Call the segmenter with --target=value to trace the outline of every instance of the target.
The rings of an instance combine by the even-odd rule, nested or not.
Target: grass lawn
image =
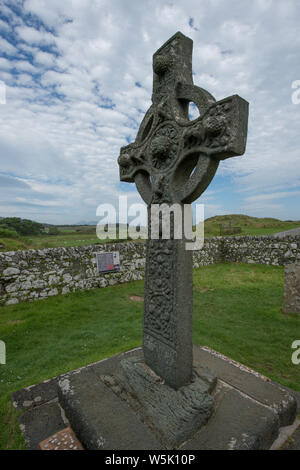
[[[0,339],[5,341],[7,349],[7,365],[0,365],[0,449],[21,449],[25,446],[17,424],[16,413],[11,404],[9,396],[12,392],[40,381],[141,345],[143,302],[131,300],[130,296],[143,296],[143,281],[60,296],[30,303],[1,307],[0,312]],[[206,345],[249,366],[283,384],[300,391],[300,367],[291,363],[291,344],[296,339],[300,339],[300,318],[296,315],[284,315],[280,313],[283,294],[283,268],[263,265],[229,264],[218,264],[194,270],[194,343]]]
[[[231,221],[232,226],[240,227],[241,232],[236,234],[236,236],[246,236],[244,235],[258,236],[271,235],[280,232],[300,227],[300,221],[282,221],[277,219],[267,218],[257,218],[244,215],[234,215],[217,216],[206,219],[204,226],[205,233],[205,237],[220,236],[220,224],[227,224]]]
[[[0,242],[4,248],[0,248],[0,252],[20,250],[37,249],[61,247],[83,246],[104,243],[110,240],[99,240],[96,235],[96,226],[58,226],[59,233],[56,235],[50,235],[46,234],[31,236],[19,236],[16,238],[6,238],[0,237]],[[300,221],[282,221],[277,219],[265,218],[257,218],[244,215],[234,214],[231,215],[217,216],[206,219],[204,229],[206,238],[220,236],[220,224],[231,222],[233,226],[237,226],[241,228],[241,233],[237,234],[238,236],[251,235],[270,235],[275,233],[300,227]]]
[[[66,247],[85,246],[98,244],[101,243],[116,242],[119,240],[110,240],[108,239],[102,240],[96,237],[95,226],[92,232],[77,232],[69,230],[61,231],[61,233],[57,235],[50,235],[26,236],[15,238],[0,238],[0,241],[5,247],[0,249],[0,252],[34,249],[54,248],[61,247]]]

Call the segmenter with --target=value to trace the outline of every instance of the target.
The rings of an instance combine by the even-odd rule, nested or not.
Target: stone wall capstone
[[[123,243],[94,245],[81,247],[55,248],[0,253],[0,305],[8,305],[77,291],[106,286],[143,279],[145,263],[145,244],[141,242],[125,242]],[[277,265],[284,265],[300,261],[300,237],[287,237],[278,239],[272,236],[253,237],[249,236],[207,238],[201,250],[193,252],[194,268],[221,262],[231,262],[254,263]],[[96,264],[96,252],[119,251],[120,255],[121,268],[120,272],[105,274],[98,274]]]

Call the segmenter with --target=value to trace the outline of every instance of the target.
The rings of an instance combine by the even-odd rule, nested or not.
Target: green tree
[[[44,228],[43,224],[38,223],[31,220],[12,217],[13,218],[2,218],[0,224],[2,228],[5,228],[15,230],[18,234],[23,235],[38,235],[44,232]]]

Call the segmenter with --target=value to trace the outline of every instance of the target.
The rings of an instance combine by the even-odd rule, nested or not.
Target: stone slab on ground
[[[267,378],[243,366],[208,348],[194,347],[194,363],[204,364],[209,368],[213,369],[218,377],[227,384],[231,386],[265,406],[272,408],[279,418],[280,426],[288,426],[295,418],[297,410],[297,402],[294,396],[278,385],[276,385]]]
[[[286,448],[291,442],[294,442],[293,436],[297,436],[297,431],[300,427],[300,422],[299,415],[294,422],[290,425],[285,427],[281,427],[280,430],[279,436],[277,438],[273,443],[271,447],[271,450],[282,450]],[[298,444],[300,444],[300,441],[298,441]],[[297,441],[296,444],[297,446]],[[300,445],[299,448],[300,450]]]
[[[279,430],[279,421],[277,416],[271,409],[264,406],[242,394],[236,389],[224,387],[219,393],[223,395],[217,407],[213,416],[206,425],[190,440],[181,447],[182,450],[246,450],[269,449],[276,438]]]
[[[92,369],[79,371],[80,373],[64,377],[59,383],[59,401],[67,416],[76,435],[85,448],[97,450],[107,449],[130,450],[153,449],[160,449],[161,445],[149,428],[143,423],[139,419],[129,406],[117,397],[99,378]]]
[[[291,423],[296,412],[296,398],[300,403],[300,393],[288,389],[209,349],[194,346],[194,362],[213,368],[219,378],[215,397],[217,406],[214,414],[206,426],[187,442],[181,445],[179,449],[243,449],[270,448],[272,443],[276,438],[280,427]],[[37,449],[40,442],[60,430],[70,425],[79,439],[78,430],[74,430],[74,423],[67,420],[57,401],[58,391],[58,383],[67,380],[64,385],[86,382],[80,388],[85,397],[85,402],[96,400],[99,404],[91,408],[97,416],[94,420],[98,427],[97,434],[102,437],[104,432],[107,441],[99,448],[116,449],[149,449],[158,450],[164,448],[156,434],[137,418],[136,413],[102,383],[101,376],[110,374],[116,370],[121,360],[133,356],[142,356],[142,348],[137,349],[106,359],[17,392],[11,396],[16,408],[26,410],[19,419],[28,449]],[[298,429],[291,438],[287,435],[286,449],[300,448]],[[78,408],[74,398],[72,414],[66,413],[72,422],[72,415],[84,418],[87,408]],[[31,402],[27,410],[23,401]],[[51,397],[51,401],[43,402],[47,396]],[[120,422],[122,431],[116,432]],[[138,439],[138,444],[133,443],[133,438]],[[92,386],[87,385],[87,378]],[[107,440],[110,434],[115,435]],[[289,397],[294,394],[294,400]],[[41,400],[35,401],[38,396]]]
[[[56,377],[34,385],[30,386],[15,392],[11,396],[12,401],[14,406],[17,410],[24,411],[49,402],[57,398],[57,379]]]
[[[39,443],[57,432],[65,428],[67,423],[64,417],[60,406],[57,399],[56,400],[39,406],[36,406],[26,412],[19,417],[20,428],[26,441],[27,449],[32,450],[40,450]]]

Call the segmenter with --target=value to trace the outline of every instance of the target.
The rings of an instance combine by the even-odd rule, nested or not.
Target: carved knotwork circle
[[[170,57],[166,55],[159,55],[161,56],[156,56],[153,61],[153,69],[156,74],[161,75],[165,74],[172,64],[172,61]]]
[[[127,154],[121,154],[118,159],[118,164],[119,162],[120,167],[125,167],[125,168],[129,167],[130,163],[130,156]]]
[[[170,147],[170,143],[169,138],[163,135],[159,135],[153,139],[150,146],[150,150],[153,158],[156,159],[161,159],[166,158]]]
[[[155,168],[161,170],[165,169],[172,164],[175,159],[178,147],[179,140],[178,139],[178,131],[175,125],[167,124],[157,130],[150,143],[149,147],[149,151],[151,158],[152,163]]]
[[[214,136],[214,135],[218,135],[224,129],[225,125],[225,118],[222,116],[208,116],[203,122],[203,126],[207,133]]]

